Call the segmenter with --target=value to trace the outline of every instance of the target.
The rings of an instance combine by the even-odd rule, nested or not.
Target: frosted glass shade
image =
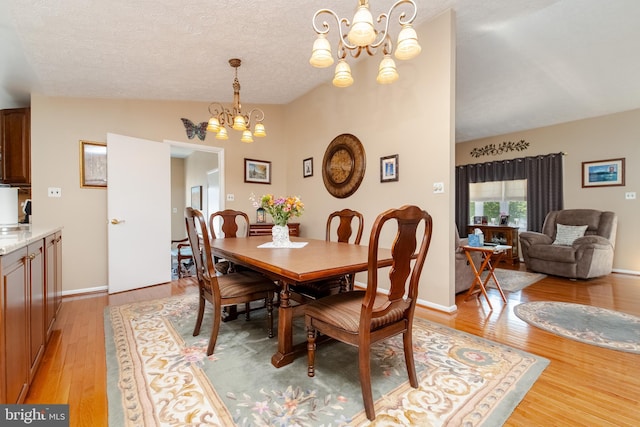
[[[219,120],[215,117],[211,117],[208,122],[208,124],[206,130],[212,132],[219,132],[220,128]]]
[[[351,28],[347,36],[350,43],[355,45],[364,47],[370,44],[375,40],[376,36],[375,30],[373,24],[373,18],[369,10],[367,5],[360,5],[356,11]]]
[[[253,141],[252,134],[251,136],[251,131],[247,130],[244,130],[241,139],[242,142],[248,143],[252,143]]]
[[[395,57],[400,60],[407,60],[415,58],[421,51],[421,47],[418,42],[416,32],[411,25],[404,25],[398,36],[395,53]]]
[[[256,123],[254,130],[253,136],[258,137],[262,137],[266,136],[265,128],[263,124],[261,123]]]
[[[317,39],[314,41],[312,53],[311,57],[309,61],[312,66],[319,68],[325,68],[331,66],[334,62],[331,51],[330,43],[327,39],[325,34],[319,34]]]
[[[347,87],[353,85],[353,79],[349,65],[344,59],[340,59],[336,67],[333,81],[333,85],[337,87]]]
[[[235,130],[242,131],[246,130],[246,122],[243,116],[241,115],[235,115],[232,127]]]
[[[227,140],[228,138],[228,134],[226,128],[222,127],[221,126],[216,136],[216,139],[223,140]]]
[[[399,77],[394,61],[388,53],[384,57],[379,66],[379,70],[377,78],[377,82],[381,84],[389,84],[395,82]]]

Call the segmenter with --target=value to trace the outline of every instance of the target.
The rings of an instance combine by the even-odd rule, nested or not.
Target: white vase
[[[272,228],[272,236],[273,246],[278,247],[290,247],[291,243],[289,237],[289,229],[287,225],[282,226],[280,225],[274,225]]]

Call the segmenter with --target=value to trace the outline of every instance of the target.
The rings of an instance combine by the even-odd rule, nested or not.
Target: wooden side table
[[[462,247],[469,261],[469,264],[473,271],[475,278],[465,298],[466,301],[473,296],[479,297],[480,293],[484,296],[490,308],[493,309],[486,291],[486,286],[490,278],[492,278],[502,298],[503,302],[507,303],[506,298],[494,273],[495,267],[504,255],[507,254],[512,247],[509,245],[486,246],[476,247],[466,245]],[[479,269],[477,269],[471,256],[471,252],[481,252],[483,257],[483,261]],[[481,275],[486,270],[488,273],[483,282]]]
[[[271,235],[273,223],[251,223],[249,229],[249,236],[258,236]],[[300,223],[288,223],[289,231],[290,236],[299,237],[300,229]]]

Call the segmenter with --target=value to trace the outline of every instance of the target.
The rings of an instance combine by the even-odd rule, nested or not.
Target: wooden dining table
[[[278,320],[278,348],[271,360],[272,364],[278,368],[291,363],[299,353],[306,351],[306,342],[293,344],[293,317],[302,314],[304,305],[294,303],[291,299],[291,290],[297,285],[338,277],[368,270],[368,247],[359,245],[306,238],[291,237],[291,241],[295,243],[305,242],[304,247],[286,248],[265,248],[260,246],[271,242],[271,236],[251,236],[244,238],[235,238],[229,239],[221,238],[211,240],[211,250],[213,255],[260,272],[278,281],[281,286]],[[392,262],[391,250],[380,248],[378,252],[378,267],[390,266]]]

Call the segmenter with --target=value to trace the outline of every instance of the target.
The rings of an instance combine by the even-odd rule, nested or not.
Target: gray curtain
[[[475,164],[456,166],[456,192],[455,196],[456,208],[456,225],[461,236],[466,235],[466,227],[469,221],[469,183],[527,179],[527,220],[529,231],[540,231],[547,213],[550,211],[563,209],[563,168],[562,153],[555,153],[546,155],[535,156]]]

